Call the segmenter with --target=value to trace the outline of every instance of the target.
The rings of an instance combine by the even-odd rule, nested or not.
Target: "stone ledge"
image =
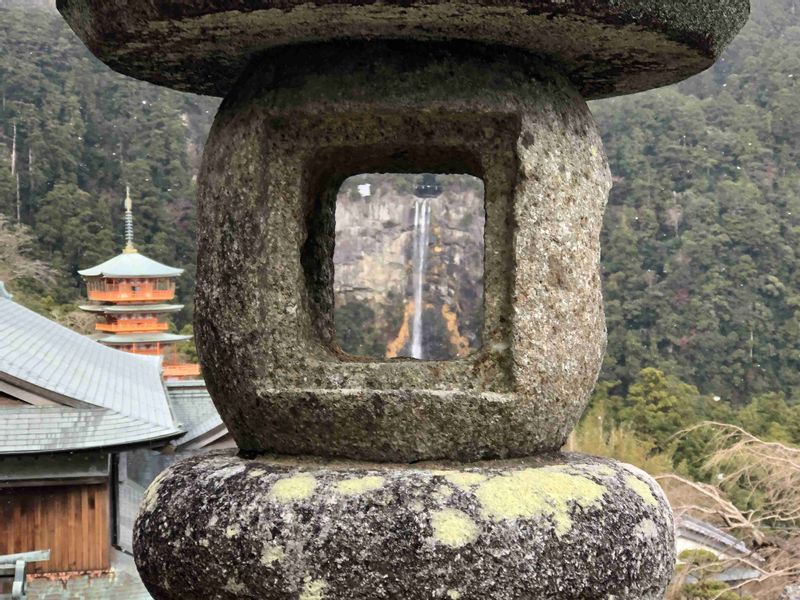
[[[272,457],[246,459],[220,453],[180,461],[161,475],[148,489],[135,530],[136,563],[150,592],[158,600],[173,600],[206,597],[275,600],[414,600],[431,598],[477,600],[617,598],[643,600],[661,598],[674,566],[674,543],[671,511],[655,481],[641,471],[614,461],[572,454],[554,454],[543,458],[463,464],[394,465]]]
[[[352,390],[298,389],[261,389],[257,401],[248,406],[249,419],[241,420],[233,425],[239,447],[246,451],[299,455],[308,454],[385,462],[451,459],[465,461],[528,456],[562,446],[575,420],[562,417],[564,409],[554,401],[559,413],[546,414],[532,399],[521,393],[503,394],[471,391],[358,389]]]
[[[58,9],[77,34],[96,56],[123,74],[189,92],[225,96],[253,56],[278,46],[353,39],[463,40],[511,46],[544,55],[559,63],[588,99],[630,93],[673,83],[708,68],[746,21],[749,13],[749,0],[386,0],[381,2],[358,0],[249,0],[245,2],[228,0],[57,0]]]

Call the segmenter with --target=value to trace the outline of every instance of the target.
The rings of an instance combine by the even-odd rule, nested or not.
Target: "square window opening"
[[[405,358],[424,360],[452,360],[466,357],[480,349],[484,315],[484,237],[485,213],[483,180],[472,175],[447,173],[362,173],[345,179],[336,193],[333,271],[334,345],[347,355],[378,360]]]

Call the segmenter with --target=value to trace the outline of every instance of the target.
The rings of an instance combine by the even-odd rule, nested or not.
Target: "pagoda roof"
[[[83,305],[78,308],[87,312],[120,314],[140,312],[178,312],[185,306],[180,304],[93,304],[91,305]]]
[[[166,333],[155,332],[153,333],[146,333],[115,335],[110,335],[97,338],[95,339],[103,344],[118,345],[136,343],[169,342],[176,342],[191,339],[193,335],[185,335]]]
[[[118,351],[99,344],[0,295],[0,387],[4,393],[20,400],[18,405],[0,408],[0,454],[28,454],[126,446],[168,439],[180,435],[181,429],[175,424],[161,376],[161,357],[141,356]],[[44,405],[29,405],[30,400],[42,401]]]
[[[124,252],[98,265],[78,272],[82,277],[99,277],[114,278],[137,277],[149,278],[162,277],[178,277],[185,270],[168,266],[149,258],[138,252]]]

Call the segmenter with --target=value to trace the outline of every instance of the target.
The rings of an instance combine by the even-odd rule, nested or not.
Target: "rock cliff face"
[[[479,348],[483,314],[483,234],[485,217],[482,180],[466,175],[437,175],[436,182],[440,189],[420,198],[420,175],[402,174],[364,174],[349,178],[342,184],[337,198],[335,264],[336,321],[337,340],[344,352],[381,358],[416,356],[413,348],[415,319],[422,351],[418,358],[442,360],[465,356]]]

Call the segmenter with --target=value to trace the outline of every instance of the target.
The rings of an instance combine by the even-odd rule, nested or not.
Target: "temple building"
[[[161,471],[181,457],[220,448],[236,448],[201,379],[163,381],[160,358],[115,351],[38,314],[13,301],[0,280],[0,557],[49,550],[49,558],[27,563],[27,598],[106,598],[130,600],[150,599],[131,560],[133,525],[147,487]],[[4,596],[11,573],[0,571],[0,599]]]
[[[169,332],[168,314],[180,311],[183,305],[169,303],[175,296],[175,279],[183,273],[183,269],[168,266],[151,259],[138,252],[133,243],[133,222],[130,192],[126,189],[125,210],[125,231],[126,245],[121,254],[96,266],[78,272],[86,282],[88,298],[93,304],[81,306],[82,310],[97,314],[97,340],[104,345],[135,354],[161,356],[164,377],[168,379],[195,378],[201,373],[199,365],[181,361],[176,348],[178,342],[191,339],[191,335],[180,335]]]

